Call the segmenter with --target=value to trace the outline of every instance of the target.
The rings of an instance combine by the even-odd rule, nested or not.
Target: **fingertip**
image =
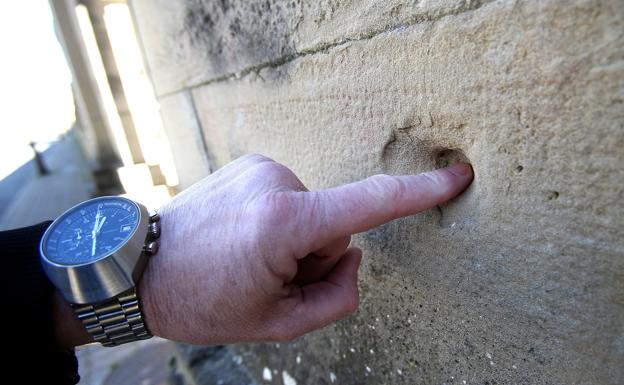
[[[444,201],[451,199],[467,189],[472,182],[474,178],[473,170],[471,165],[466,163],[457,163],[437,171],[442,171],[446,173],[448,182],[447,186],[449,194],[444,196]]]
[[[462,178],[468,179],[472,179],[474,175],[473,170],[471,165],[466,163],[457,163],[452,165],[445,168],[447,171],[456,176]]]

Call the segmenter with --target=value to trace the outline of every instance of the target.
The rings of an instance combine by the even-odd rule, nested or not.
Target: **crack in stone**
[[[190,100],[191,107],[194,119],[197,123],[199,130],[198,129],[202,147],[206,162],[208,163],[208,169],[211,174],[214,170],[214,163],[210,155],[212,153],[209,149],[203,128],[199,116],[195,100],[189,89],[188,96]]]
[[[321,43],[312,47],[304,49],[300,51],[285,55],[274,60],[263,62],[253,66],[245,68],[239,71],[222,75],[193,85],[183,87],[179,89],[161,94],[158,98],[169,96],[185,90],[191,90],[212,84],[235,79],[241,79],[252,73],[258,73],[262,70],[268,68],[276,68],[300,58],[320,53],[326,53],[331,49],[339,47],[355,42],[370,40],[380,35],[393,32],[398,30],[401,31],[405,29],[419,24],[438,21],[449,16],[455,16],[474,11],[496,0],[466,0],[462,5],[447,12],[429,13],[414,15],[396,24],[383,26],[372,30],[366,33],[353,37],[347,37],[336,41]]]

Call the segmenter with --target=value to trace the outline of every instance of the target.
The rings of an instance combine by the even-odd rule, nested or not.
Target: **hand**
[[[357,271],[363,254],[358,248],[349,248],[350,236],[403,216],[412,215],[450,199],[465,189],[473,178],[471,166],[462,164],[415,176],[397,176],[377,175],[358,182],[326,190],[308,191],[299,179],[286,167],[260,155],[249,155],[232,162],[174,198],[160,210],[162,231],[159,252],[150,260],[139,285],[139,293],[147,325],[154,334],[168,339],[197,344],[217,344],[254,341],[288,340],[327,325],[354,312],[358,305]]]

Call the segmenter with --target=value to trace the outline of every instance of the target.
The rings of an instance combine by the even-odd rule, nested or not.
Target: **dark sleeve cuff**
[[[75,384],[79,381],[77,360],[73,350],[64,350],[57,347],[54,333],[53,300],[55,289],[47,277],[40,262],[39,247],[40,239],[51,222],[47,221],[30,227],[0,232],[0,251],[4,265],[3,292],[10,305],[3,313],[7,324],[6,333],[10,333],[9,339],[12,350],[17,354],[7,354],[12,369],[21,372],[18,378],[27,383]],[[45,382],[35,382],[36,379]]]

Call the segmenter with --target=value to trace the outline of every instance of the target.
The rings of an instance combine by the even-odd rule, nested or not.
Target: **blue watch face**
[[[111,254],[128,241],[138,226],[140,218],[140,212],[137,206],[131,201],[124,198],[114,197],[103,197],[87,201],[69,210],[53,223],[47,231],[42,244],[42,250],[46,258],[53,263],[65,265],[77,265],[92,262]]]

